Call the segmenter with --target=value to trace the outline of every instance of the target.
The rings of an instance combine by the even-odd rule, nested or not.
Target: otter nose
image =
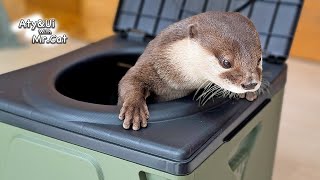
[[[246,90],[250,90],[255,88],[257,84],[258,83],[251,83],[247,84],[241,84],[242,87]]]

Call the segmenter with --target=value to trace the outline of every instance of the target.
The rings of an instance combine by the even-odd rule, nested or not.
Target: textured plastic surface
[[[266,105],[271,96],[284,86],[286,78],[286,66],[266,63],[264,65],[264,75],[271,84],[270,89],[270,94],[264,94],[253,102],[242,100],[218,99],[214,102],[209,103],[203,107],[198,107],[198,103],[192,100],[192,97],[187,97],[168,102],[149,105],[151,117],[147,128],[137,132],[123,129],[118,119],[119,107],[112,105],[116,96],[111,90],[117,83],[114,79],[120,77],[111,73],[108,78],[106,72],[101,71],[97,68],[97,72],[92,74],[86,72],[92,72],[96,67],[103,66],[108,70],[123,68],[123,64],[129,63],[133,64],[136,60],[137,55],[141,54],[145,46],[144,43],[125,40],[115,36],[37,65],[1,75],[0,82],[0,121],[35,132],[101,152],[176,175],[189,174],[226,141],[231,139],[229,134],[235,134],[248,122]],[[70,76],[71,81],[57,83],[61,77],[83,72],[82,76]],[[91,94],[87,99],[74,100],[77,98],[76,93]],[[106,98],[106,100],[92,103],[86,103],[101,98]],[[72,82],[79,88],[73,88],[67,84]],[[106,93],[99,93],[100,88],[105,89]],[[95,67],[91,71],[85,68]],[[84,76],[90,77],[85,80]],[[59,92],[56,88],[60,87]]]
[[[117,14],[114,26],[115,31],[123,32],[138,31],[146,33],[145,35],[153,37],[157,35],[160,31],[169,25],[184,18],[206,11],[233,11],[244,4],[248,2],[248,0],[120,0]],[[261,44],[264,51],[264,57],[275,57],[279,60],[284,61],[288,56],[299,16],[302,6],[302,0],[253,0],[251,4],[241,11],[242,14],[250,18],[255,25],[260,35]]]
[[[0,180],[19,180],[23,179],[32,180],[68,180],[72,179],[83,180],[93,179],[106,180],[212,180],[212,177],[221,180],[271,180],[280,115],[283,95],[283,89],[273,97],[271,102],[263,109],[242,129],[227,143],[222,145],[196,169],[188,175],[178,176],[166,173],[118,158],[77,146],[73,144],[64,142],[12,126],[0,122],[0,143],[2,148],[0,148]]]

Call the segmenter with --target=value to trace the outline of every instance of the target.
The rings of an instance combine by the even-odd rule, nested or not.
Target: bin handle
[[[252,150],[254,147],[257,137],[261,130],[261,123],[259,123],[255,128],[251,130],[249,134],[243,139],[237,147],[236,151],[233,154],[229,160],[228,163],[229,166],[235,175],[237,179],[237,180],[241,180],[243,179],[247,164],[248,161]]]

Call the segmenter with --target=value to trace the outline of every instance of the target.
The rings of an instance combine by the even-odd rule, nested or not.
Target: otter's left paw
[[[242,98],[246,98],[248,101],[252,101],[256,99],[257,97],[257,92],[249,92],[245,93],[239,94],[239,97]]]

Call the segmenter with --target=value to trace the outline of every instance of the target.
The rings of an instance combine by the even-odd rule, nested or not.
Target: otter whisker
[[[216,94],[220,92],[221,88],[219,86],[215,85],[213,89],[210,93],[211,94],[207,94],[210,96],[206,96],[204,100],[203,104],[206,104],[207,101],[211,99],[214,101],[214,99],[212,97],[216,95]]]
[[[272,95],[271,94],[269,89],[270,85],[269,81],[265,80],[267,79],[263,79],[260,87],[257,92],[258,96],[259,95],[267,93],[268,95]]]
[[[211,91],[211,86],[212,88],[213,83],[210,82],[204,89],[204,90],[199,96],[197,99],[197,101],[199,101],[200,106],[202,102],[206,95]]]
[[[208,85],[203,92],[198,98],[197,100],[201,99],[200,100],[200,102],[204,100],[209,93],[210,95],[211,91],[213,91],[215,88],[215,86],[212,82],[209,87]]]
[[[213,85],[212,83],[211,86],[206,89],[205,90],[198,99],[199,99],[199,104],[202,105],[204,100],[206,99],[207,95],[211,93]]]
[[[204,102],[201,104],[204,105],[211,99],[213,99],[213,97],[217,96],[217,97],[221,96],[224,92],[224,89],[220,88],[222,87],[217,86],[216,87],[215,91],[214,91],[209,95],[211,96],[208,96]]]
[[[196,96],[203,87],[203,85],[204,87],[206,83],[210,84],[210,81],[206,80],[208,81],[204,81],[204,84],[203,82],[199,88],[198,88],[193,97],[193,101],[194,100]]]
[[[204,105],[214,96],[216,96],[214,95],[218,92],[217,91],[213,91],[210,96],[209,96],[205,99],[204,100],[202,103],[202,105]]]
[[[236,98],[240,98],[240,95],[238,94],[225,89],[213,83],[209,82],[206,82],[200,87],[204,89],[203,90],[202,93],[198,96],[196,100],[199,101],[199,105],[203,106],[204,105],[211,99],[214,101],[214,97],[223,98],[231,98],[229,99]],[[259,89],[256,92],[258,95],[267,93],[268,94],[270,95],[270,89],[269,91],[270,83],[266,79],[262,79],[261,85]],[[199,87],[194,97],[199,93],[200,89]]]
[[[221,89],[217,89],[216,91],[212,92],[210,96],[209,95],[203,103],[203,105],[207,103],[210,99],[214,100],[213,97],[216,96],[218,96],[216,95],[221,93]]]
[[[210,88],[213,84],[214,83],[210,81],[205,87],[204,89],[206,89]]]
[[[219,88],[218,86],[214,84],[214,85],[209,88],[211,89],[209,89],[204,97],[204,99],[206,99],[208,95],[209,95],[213,92]]]
[[[202,93],[198,96],[197,100],[201,99],[207,92],[208,94],[208,86],[209,88],[208,84],[204,89]],[[209,83],[210,87],[212,84],[213,83]]]

